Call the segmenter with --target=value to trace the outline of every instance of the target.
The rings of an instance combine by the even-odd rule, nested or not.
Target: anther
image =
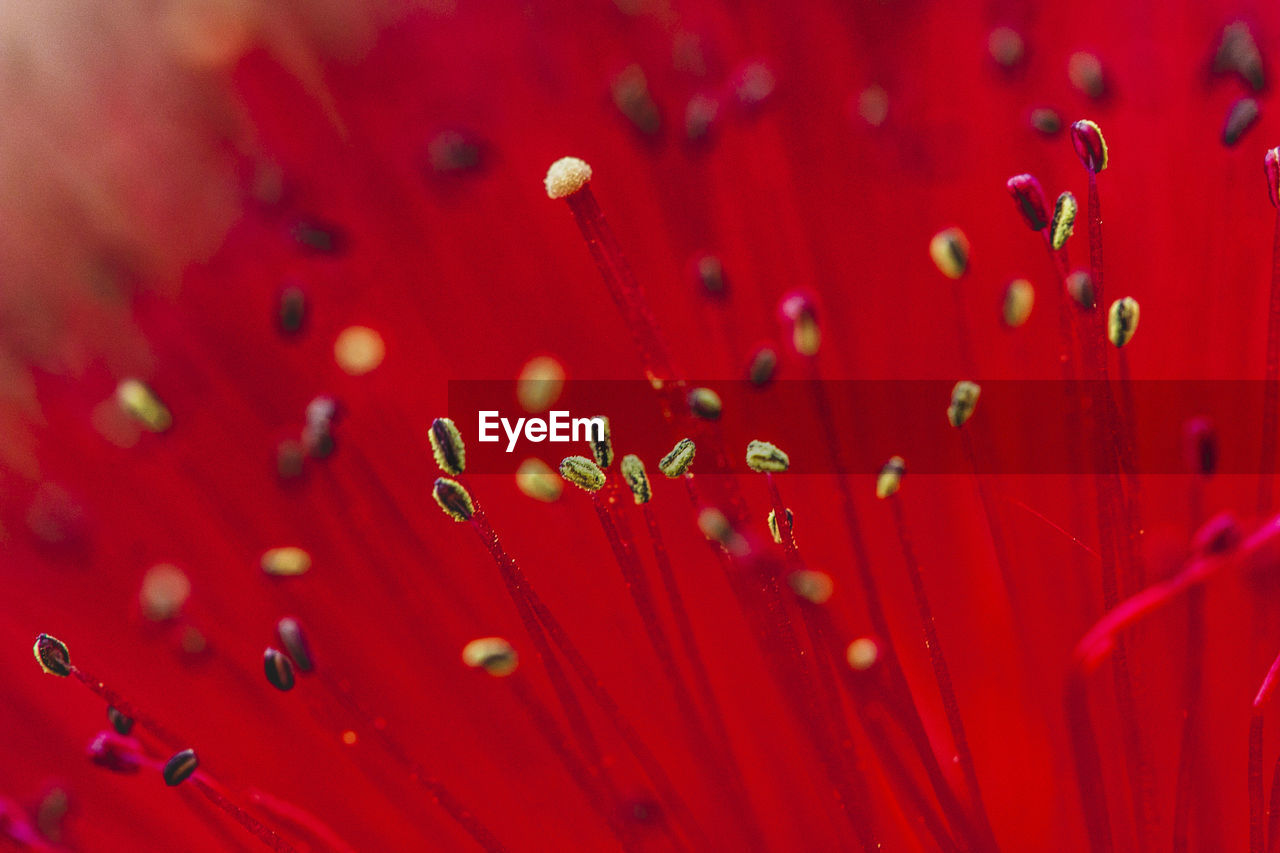
[[[799,597],[813,604],[820,605],[830,600],[834,592],[834,582],[830,575],[824,572],[813,570],[803,569],[791,573],[787,579],[792,591]]]
[[[1139,320],[1139,305],[1136,300],[1129,297],[1122,297],[1111,304],[1108,315],[1108,338],[1115,347],[1123,347],[1130,341],[1135,333]]]
[[[518,654],[507,640],[496,637],[487,637],[473,640],[466,644],[461,653],[463,661],[468,667],[482,669],[488,674],[495,677],[504,677],[513,673],[518,665]]]
[[[687,398],[691,413],[700,419],[714,421],[720,419],[722,412],[722,401],[718,394],[711,389],[700,387],[690,391]]]
[[[1262,58],[1256,42],[1246,23],[1237,20],[1224,28],[1221,41],[1213,61],[1213,70],[1217,73],[1234,72],[1244,79],[1254,91],[1260,91],[1265,85]]]
[[[481,141],[459,130],[443,130],[435,135],[427,144],[427,161],[433,171],[440,175],[459,174],[474,170],[481,166],[484,150],[484,146]]]
[[[89,759],[96,765],[115,773],[130,774],[138,772],[141,766],[141,746],[135,739],[116,735],[107,731],[100,731],[89,744],[86,750]]]
[[[1086,310],[1090,310],[1094,307],[1095,299],[1092,277],[1088,271],[1078,270],[1071,273],[1066,277],[1065,284],[1066,292],[1079,307]]]
[[[747,109],[757,108],[767,100],[776,87],[776,78],[771,68],[763,62],[753,61],[743,66],[735,76],[732,82],[733,89],[740,105]]]
[[[885,499],[897,493],[900,488],[901,482],[906,470],[903,458],[899,456],[894,456],[887,461],[878,475],[876,485],[876,496],[880,499]]]
[[[640,506],[650,501],[652,497],[651,486],[642,460],[634,454],[628,454],[623,457],[620,463],[620,470],[632,492],[635,503]]]
[[[624,69],[613,81],[611,88],[614,104],[639,132],[648,136],[654,136],[662,128],[658,108],[649,91],[647,80],[641,68],[634,64]]]
[[[315,669],[312,653],[304,631],[298,621],[291,617],[283,617],[276,624],[276,634],[285,652],[292,660],[297,669],[305,674],[311,672]]]
[[[546,503],[552,503],[559,499],[563,490],[563,483],[552,468],[540,459],[533,456],[524,460],[517,469],[515,476],[517,486],[522,493],[531,498]]]
[[[592,178],[592,168],[583,160],[573,157],[564,157],[554,162],[548,170],[544,183],[547,194],[552,199],[560,199],[572,195],[582,189]]]
[[[456,424],[450,418],[435,418],[430,426],[429,439],[435,461],[438,467],[447,474],[454,476],[462,474],[465,469],[465,445]]]
[[[1073,86],[1082,93],[1096,101],[1106,95],[1106,78],[1102,64],[1096,55],[1085,52],[1077,52],[1070,57],[1068,63],[1068,77]]]
[[[451,518],[459,522],[469,521],[474,513],[474,505],[468,491],[457,481],[441,477],[436,480],[433,487],[433,497],[444,512]]]
[[[1053,136],[1059,133],[1062,127],[1062,120],[1057,111],[1047,107],[1039,107],[1031,110],[1029,117],[1030,124],[1037,131],[1046,136]]]
[[[684,475],[691,465],[694,459],[696,451],[696,444],[690,438],[683,438],[677,442],[673,449],[658,462],[658,468],[666,477],[674,479]]]
[[[345,245],[345,236],[339,227],[330,224],[313,221],[300,221],[294,224],[291,230],[292,237],[299,246],[316,253],[323,254],[336,254],[342,251]]]
[[[960,279],[967,270],[970,253],[970,245],[968,239],[960,229],[952,227],[938,232],[931,240],[929,247],[930,256],[938,270],[945,276],[952,279]]]
[[[1006,286],[1002,308],[1002,320],[1008,328],[1017,328],[1024,324],[1028,319],[1033,308],[1035,295],[1033,285],[1025,279],[1017,279],[1012,281]]]
[[[1216,471],[1218,460],[1218,444],[1216,431],[1211,421],[1204,417],[1197,417],[1188,421],[1184,427],[1184,459],[1187,466],[1191,471],[1206,477],[1213,475]]]
[[[300,331],[306,319],[307,307],[305,292],[298,286],[287,286],[280,292],[277,311],[277,321],[280,331],[285,334],[294,334]]]
[[[45,673],[62,677],[68,677],[71,673],[69,650],[66,645],[59,640],[47,634],[40,634],[35,642],[33,649],[35,657],[40,666]]]
[[[1230,108],[1221,132],[1221,140],[1224,146],[1231,147],[1237,144],[1246,132],[1253,127],[1259,117],[1260,109],[1258,101],[1251,97],[1242,97],[1235,101]]]
[[[870,638],[864,637],[855,640],[848,645],[846,652],[846,660],[849,666],[856,671],[864,672],[872,668],[878,660],[880,653],[879,644]]]
[[[738,556],[742,556],[748,553],[749,547],[745,539],[735,531],[727,517],[720,511],[714,508],[705,508],[699,512],[697,523],[702,533],[709,539],[718,543],[731,554]]]
[[[727,289],[727,282],[721,260],[717,256],[710,254],[702,254],[695,260],[694,269],[696,278],[704,293],[713,297],[723,297]]]
[[[193,749],[185,749],[172,756],[165,764],[162,770],[162,776],[166,784],[171,787],[177,786],[192,776],[199,766],[199,758]]]
[[[276,458],[276,470],[279,477],[286,480],[295,478],[302,475],[306,452],[302,442],[295,440],[289,439],[280,442],[277,447]]]
[[[608,468],[614,460],[614,452],[611,439],[611,431],[609,419],[602,416],[597,419],[604,424],[602,433],[593,425],[587,428],[588,442],[595,462],[601,469]]]
[[[1280,210],[1280,147],[1268,149],[1264,157],[1264,173],[1266,177],[1268,197],[1274,207]]]
[[[343,329],[335,339],[334,348],[335,361],[341,370],[351,376],[358,376],[366,374],[377,368],[384,360],[386,353],[386,344],[381,334],[368,326],[355,325]]]
[[[871,127],[877,128],[883,125],[887,118],[890,106],[889,94],[885,88],[877,84],[871,84],[859,93],[854,104],[854,112]]]
[[[134,719],[126,715],[120,711],[113,705],[108,705],[107,710],[107,717],[114,730],[121,735],[127,736],[132,732],[135,723]]]
[[[304,549],[294,546],[283,546],[269,549],[263,553],[260,563],[262,571],[270,576],[287,577],[299,576],[309,571],[312,565],[311,555]]]
[[[568,482],[586,491],[594,493],[600,490],[605,484],[605,476],[603,472],[593,461],[580,456],[571,456],[563,459],[560,464],[559,469],[561,477]]]
[[[792,334],[792,345],[798,354],[811,358],[818,353],[821,343],[821,330],[817,321],[816,309],[812,298],[806,293],[796,292],[784,296],[779,304],[779,314],[789,323]]]
[[[767,525],[773,540],[776,544],[782,544],[783,538],[777,522],[776,511],[771,509],[768,514],[767,519]],[[794,530],[793,524],[794,518],[792,511],[785,507],[786,523],[788,531]]]
[[[148,385],[137,379],[130,378],[119,382],[116,391],[116,400],[122,410],[148,430],[155,433],[166,432],[172,425],[172,415],[168,408]]]
[[[1092,172],[1097,173],[1106,169],[1109,162],[1107,145],[1100,129],[1097,124],[1089,120],[1081,120],[1074,123],[1071,128],[1071,136],[1074,148],[1083,165]]]
[[[538,413],[548,410],[559,398],[562,393],[566,377],[565,370],[559,361],[549,356],[537,356],[526,363],[520,371],[516,385],[517,400],[525,411],[532,413]]]
[[[1029,174],[1022,174],[1009,178],[1006,184],[1008,191],[1017,204],[1020,213],[1030,229],[1037,232],[1042,231],[1049,223],[1046,201],[1042,188],[1036,178]]]
[[[287,656],[278,650],[270,647],[264,651],[264,672],[268,682],[278,690],[287,692],[295,686],[295,677],[292,664]]]
[[[777,473],[784,472],[789,468],[790,462],[788,455],[779,448],[771,443],[753,439],[748,445],[746,455],[746,461],[749,468],[757,473]]]
[[[686,139],[691,143],[700,143],[708,137],[719,113],[719,103],[716,99],[704,94],[696,94],[688,101],[685,112],[685,131]]]
[[[158,564],[148,569],[144,576],[139,592],[139,603],[143,616],[152,621],[163,621],[176,617],[191,593],[191,584],[186,574],[177,566],[170,564]]]
[[[992,58],[997,64],[1006,69],[1011,69],[1015,67],[1022,61],[1025,51],[1024,40],[1018,32],[1007,26],[999,26],[990,32],[988,38],[988,49]]]
[[[763,346],[756,350],[748,367],[748,379],[755,387],[762,387],[767,384],[773,379],[778,363],[777,353],[770,347]]]
[[[980,386],[970,381],[963,380],[956,383],[953,389],[950,405],[947,410],[948,421],[955,427],[960,427],[971,417],[975,409],[980,393]]]
[[[1075,220],[1078,210],[1078,205],[1074,196],[1069,190],[1059,196],[1055,205],[1050,234],[1052,249],[1060,250],[1072,234]]]

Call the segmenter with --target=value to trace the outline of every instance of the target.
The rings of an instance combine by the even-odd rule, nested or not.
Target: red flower
[[[4,588],[0,835],[23,848],[226,850],[264,842],[280,849],[873,849],[1263,849],[1275,715],[1258,686],[1279,647],[1270,476],[1206,476],[1218,451],[1203,423],[1189,430],[1193,475],[1133,473],[1133,434],[1181,437],[1181,416],[1134,424],[1127,379],[1277,379],[1280,311],[1270,275],[1275,125],[1263,55],[1280,17],[1198,8],[1152,16],[1116,3],[1026,8],[903,6],[872,1],[811,6],[623,3],[301,12],[251,4],[178,4],[161,19],[113,6],[98,34],[97,8],[31,29],[0,95],[31,127],[2,148],[9,171],[0,347],[7,383],[0,512]],[[452,379],[552,378],[519,391],[529,411],[545,410],[557,371],[573,380],[627,380],[610,425],[618,460],[602,448],[561,468],[574,491],[545,469],[469,474],[446,424]],[[970,474],[1047,440],[989,415],[1001,395],[962,385],[917,432],[902,391],[848,422],[836,387],[783,380],[1063,380],[1121,380],[1074,386],[1081,475]],[[757,430],[731,392],[687,398],[692,381],[750,379],[740,396],[821,427],[810,443],[772,447],[721,442]],[[911,456],[876,475],[851,461],[874,431],[938,437],[961,467],[903,478]],[[1278,430],[1272,393],[1223,430],[1221,454]],[[543,187],[547,166],[568,154],[590,163],[590,184],[579,166]],[[1275,439],[1260,439],[1261,470],[1275,470]],[[473,460],[487,452],[459,422]],[[647,416],[672,433],[638,435]]]

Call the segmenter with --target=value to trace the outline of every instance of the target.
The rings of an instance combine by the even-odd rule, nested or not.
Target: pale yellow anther
[[[172,426],[172,415],[167,407],[147,384],[137,379],[130,378],[119,382],[116,391],[116,400],[122,410],[149,431],[159,433],[166,431]]]
[[[645,504],[651,500],[652,496],[651,486],[642,460],[634,454],[628,454],[621,459],[620,466],[621,473],[632,491],[634,500],[637,505]]]
[[[1137,301],[1129,297],[1124,297],[1113,302],[1109,309],[1108,320],[1108,339],[1115,347],[1123,347],[1134,337],[1139,320],[1139,305]]]
[[[591,167],[584,161],[575,157],[564,157],[554,162],[548,170],[545,180],[546,192],[551,199],[561,199],[577,192],[590,181],[592,174]]]
[[[385,342],[380,333],[373,329],[365,326],[351,326],[342,330],[335,340],[334,347],[335,361],[342,370],[349,375],[356,376],[367,374],[379,366],[385,358],[386,352]]]
[[[305,549],[295,546],[284,546],[269,549],[263,553],[260,564],[263,571],[269,575],[278,576],[296,576],[304,574],[312,567],[312,557]]]
[[[879,657],[879,646],[874,640],[864,637],[855,640],[848,645],[846,653],[846,659],[849,666],[856,671],[867,671],[875,665]]]
[[[894,456],[884,465],[878,476],[876,486],[876,494],[878,498],[883,500],[895,494],[899,491],[902,479],[905,473],[905,462],[902,457]]]
[[[477,669],[483,669],[487,674],[497,677],[505,677],[516,671],[518,664],[518,655],[507,640],[497,637],[486,637],[472,640],[463,648],[461,657],[466,666]]]
[[[938,270],[945,276],[951,279],[960,279],[967,270],[970,252],[970,244],[964,233],[958,228],[952,227],[939,232],[932,238],[929,247],[930,256]]]
[[[658,462],[658,468],[666,477],[674,479],[685,474],[691,465],[696,453],[696,445],[691,439],[685,438],[677,442],[673,449]]]
[[[530,360],[522,367],[517,380],[517,400],[525,411],[536,414],[547,411],[559,398],[564,388],[566,373],[560,362],[551,356],[539,356]]]
[[[981,390],[978,384],[963,379],[954,386],[950,404],[947,410],[947,417],[952,426],[960,427],[971,417],[975,409]]]
[[[158,564],[149,568],[144,576],[139,592],[139,604],[144,617],[153,621],[161,621],[173,618],[178,614],[191,593],[191,584],[186,574],[177,566],[170,564]]]
[[[1007,327],[1012,328],[1020,327],[1028,320],[1033,308],[1035,296],[1034,289],[1031,283],[1024,279],[1017,279],[1010,282],[1006,288],[1002,308],[1002,315],[1003,321]]]
[[[821,605],[830,600],[834,592],[834,582],[830,575],[824,572],[813,570],[803,569],[795,572],[788,576],[788,583],[794,593],[799,597],[813,604]]]
[[[788,455],[775,445],[768,442],[753,440],[748,445],[746,455],[746,461],[749,468],[754,471],[762,473],[766,472],[775,473],[785,472],[789,468],[790,462]]]
[[[521,492],[530,498],[547,503],[554,502],[560,498],[563,490],[563,482],[551,467],[538,458],[531,457],[524,460],[515,473],[517,485]]]

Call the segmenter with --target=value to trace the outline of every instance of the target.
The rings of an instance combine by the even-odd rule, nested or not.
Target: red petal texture
[[[620,2],[457,5],[378,15],[376,34],[357,51],[311,33],[250,46],[201,80],[235,119],[213,125],[205,142],[236,213],[209,217],[201,253],[178,208],[136,240],[185,259],[179,276],[131,257],[115,259],[121,302],[44,314],[38,285],[7,296],[3,328],[15,375],[0,472],[2,610],[0,792],[29,823],[48,789],[65,791],[70,809],[49,841],[72,850],[250,850],[260,843],[187,785],[167,789],[155,768],[121,776],[89,762],[84,749],[106,722],[103,703],[76,682],[43,675],[27,649],[42,631],[64,640],[74,662],[184,741],[146,747],[157,762],[187,746],[231,797],[299,849],[344,849],[253,801],[256,790],[310,813],[352,850],[476,849],[380,740],[384,731],[513,851],[614,849],[619,842],[572,781],[511,684],[464,667],[458,654],[475,637],[505,636],[522,656],[517,678],[553,709],[551,683],[482,543],[435,507],[429,425],[446,411],[449,379],[514,379],[531,356],[553,354],[571,379],[640,379],[643,367],[564,202],[548,200],[541,184],[549,163],[570,154],[592,164],[592,188],[642,286],[682,375],[702,379],[742,378],[757,343],[789,353],[775,307],[797,287],[816,295],[823,336],[819,372],[828,379],[1059,378],[1055,269],[1007,195],[1010,175],[1035,174],[1050,200],[1071,189],[1082,206],[1070,258],[1086,266],[1088,183],[1065,128],[1086,117],[1105,132],[1111,163],[1097,178],[1105,229],[1106,302],[1127,294],[1142,303],[1142,326],[1124,354],[1135,379],[1263,379],[1274,218],[1261,161],[1280,134],[1272,90],[1210,71],[1225,25],[1244,20],[1272,69],[1280,16],[1273,4],[1241,4],[820,2]],[[987,483],[1015,574],[1006,596],[972,476],[906,476],[900,493],[996,839],[1003,850],[1081,850],[1089,844],[1062,698],[1074,647],[1103,611],[1093,477],[996,477]],[[587,496],[573,488],[548,505],[521,495],[512,476],[476,475],[467,482],[500,536],[670,777],[716,849],[740,849],[747,820],[721,794],[728,776],[701,764]],[[815,750],[706,545],[684,491],[648,461],[654,500],[766,849],[852,850],[857,844]],[[1218,573],[1208,584],[1199,742],[1191,762],[1191,850],[1247,849],[1247,736],[1252,697],[1280,643],[1274,566]],[[1183,599],[1141,621],[1126,649],[1154,784],[1150,848],[1171,843],[1185,701],[1187,609]],[[866,475],[849,477],[900,658],[950,785],[967,801],[889,506]],[[833,476],[777,476],[805,561],[836,579],[828,611],[841,645],[871,632]],[[1147,581],[1172,576],[1189,557],[1191,477],[1147,477],[1140,484]],[[1092,678],[1090,700],[1117,849],[1140,849],[1110,665]],[[847,699],[878,837],[891,849],[936,849],[886,776]],[[288,481],[276,474],[279,442],[298,439],[308,403],[321,394],[338,400],[333,452]],[[281,693],[262,678],[262,654],[285,615],[305,624],[319,672]],[[143,576],[156,563],[180,566],[192,587],[179,617],[149,622],[138,605]],[[173,413],[169,431],[141,434],[110,403],[120,379],[142,377]],[[655,800],[640,766],[582,694],[622,798]],[[378,331],[386,358],[366,375],[348,375],[334,362],[334,340],[351,325]],[[954,286],[929,260],[930,238],[958,226],[972,245],[967,274]],[[1233,508],[1255,525],[1256,477],[1220,477],[1207,484],[1208,509]],[[648,134],[614,104],[619,76],[635,90],[636,66],[660,126]],[[1026,326],[1001,325],[1003,290],[1012,278],[1031,279],[1039,298]],[[1260,99],[1261,118],[1232,149],[1219,141],[1226,111],[1244,93]],[[1071,85],[1067,62],[1079,50],[1099,57],[1108,88],[1094,100]],[[258,567],[264,550],[302,546],[313,564],[301,577],[270,577]],[[476,167],[443,172],[431,152],[446,131],[475,144]],[[987,36],[1001,25],[1022,35],[1026,55],[1012,70],[993,62]],[[722,259],[728,295],[709,299],[689,269],[702,251]],[[308,316],[298,334],[281,333],[276,316],[284,287],[305,292]],[[741,477],[753,538],[767,539],[765,481]],[[706,139],[686,140],[685,110],[697,95],[720,104]],[[635,831],[637,849],[670,849],[669,809]],[[767,68],[777,87],[758,104],[742,103],[734,84]],[[317,251],[294,239],[299,222],[329,231],[337,250]],[[974,373],[964,368],[952,286],[961,287]],[[887,112],[868,123],[857,104],[873,85],[887,96]],[[1046,136],[1028,118],[1036,107],[1057,110],[1064,130]],[[805,359],[784,353],[778,378],[808,378]],[[641,555],[650,562],[643,521],[623,503]],[[354,714],[323,687],[325,679],[368,711]],[[255,196],[254,182],[278,173],[282,192]],[[77,245],[106,253],[108,240],[72,233]],[[612,424],[619,454],[627,452],[627,424]],[[46,318],[57,333],[25,335]],[[183,651],[196,630],[208,648]]]

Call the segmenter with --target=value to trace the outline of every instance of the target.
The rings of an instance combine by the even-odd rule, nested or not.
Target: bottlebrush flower
[[[42,11],[6,7],[0,144],[2,421],[0,519],[3,565],[0,837],[22,849],[133,850],[695,849],[1260,850],[1274,848],[1275,689],[1280,558],[1274,503],[1279,386],[1228,382],[1280,378],[1280,287],[1276,287],[1277,124],[1269,81],[1280,12],[1186,7],[1156,15],[1116,2],[1025,6],[651,2],[558,5],[176,2],[160,8],[85,0]],[[500,475],[479,470],[469,423],[449,411],[450,380],[500,380],[523,413],[542,416],[580,380],[620,380],[618,409],[653,416],[661,437],[610,410],[605,438],[560,453],[571,488],[534,452]],[[1000,473],[1000,459],[1045,456],[1051,439],[1000,415],[1008,380],[1052,380],[1079,468],[1062,474]],[[1136,380],[1209,381],[1236,417],[1213,424],[1131,406]],[[956,465],[932,474],[895,446],[864,471],[851,461],[879,434],[928,436]],[[799,445],[742,418],[744,398],[820,430]],[[838,380],[892,380],[879,402],[843,418]],[[1151,437],[1190,461],[1179,476],[1138,468],[1136,445]],[[926,418],[910,406],[910,379],[942,383]]]

